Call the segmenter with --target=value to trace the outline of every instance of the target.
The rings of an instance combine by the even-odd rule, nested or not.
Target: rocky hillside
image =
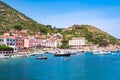
[[[28,17],[16,10],[6,4],[1,1],[0,2],[0,31],[1,33],[9,30],[13,28],[14,28],[15,24],[16,25],[22,26],[23,29],[27,29],[34,32],[38,31],[42,31],[43,33],[47,30],[45,29],[49,29],[47,27],[41,24],[40,24]]]
[[[85,37],[86,39],[87,41],[88,39],[88,44],[90,42],[94,44],[99,44],[101,46],[105,46],[109,44],[119,44],[119,40],[105,32],[93,26],[89,25],[73,25],[73,26],[68,28],[64,30],[63,30],[62,34],[63,34],[65,38],[70,39],[73,37]]]

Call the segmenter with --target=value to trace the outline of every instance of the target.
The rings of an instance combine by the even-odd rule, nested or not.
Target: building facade
[[[78,38],[74,37],[74,38],[71,39],[73,40],[69,40],[69,46],[72,48],[80,48],[82,46],[86,45],[86,41],[84,37]]]
[[[22,37],[15,37],[16,41],[16,46],[19,50],[20,49],[24,48],[24,38]]]
[[[5,45],[4,38],[1,37],[0,40],[0,45]]]
[[[11,47],[14,49],[14,52],[18,51],[17,50],[16,43],[16,39],[15,38],[5,37],[0,37],[0,45],[3,45]]]
[[[17,53],[16,41],[16,39],[14,38],[4,38],[5,45],[13,48],[15,53],[16,51]]]

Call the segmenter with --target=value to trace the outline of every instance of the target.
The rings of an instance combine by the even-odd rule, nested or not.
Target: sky
[[[71,26],[75,24],[86,24],[95,26],[100,29],[107,32],[108,33],[116,37],[116,38],[120,38],[120,0],[1,0],[4,2],[20,12],[33,19],[39,23],[45,24],[45,25],[49,24],[58,28],[66,28]]]

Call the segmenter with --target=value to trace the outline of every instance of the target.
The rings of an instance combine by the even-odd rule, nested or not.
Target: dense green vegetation
[[[1,46],[0,44],[0,51],[4,51],[2,50],[7,51],[13,51],[13,48],[6,46]]]
[[[87,38],[85,39],[89,41],[88,42],[92,43],[91,42],[94,44],[99,44],[99,46],[107,46],[109,44],[114,44],[112,45],[117,44],[117,45],[120,44],[118,39],[117,39],[114,37],[110,35],[105,32],[101,31],[101,30],[89,25],[73,25],[75,26],[71,27],[71,30],[65,30],[61,33],[66,36],[64,37],[67,39],[71,39],[73,37],[83,37]]]
[[[22,26],[18,25],[15,25],[14,28],[16,30],[22,30]]]
[[[23,14],[12,8],[6,4],[1,1],[0,2],[0,32],[3,32],[1,34],[5,32],[11,30],[9,29],[14,29],[15,28],[16,29],[17,28],[18,30],[17,26],[21,26],[23,30],[24,29],[25,29],[29,30],[29,34],[30,32],[31,34],[35,32],[43,32],[41,33],[45,34],[49,32],[52,32],[52,28],[51,25],[46,25],[46,26],[39,23],[38,23],[30,18],[29,18]]]
[[[63,39],[62,41],[62,45],[60,47],[61,49],[65,49],[69,48],[68,41],[67,39]]]

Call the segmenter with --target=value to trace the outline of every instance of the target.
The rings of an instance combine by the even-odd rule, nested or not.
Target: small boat
[[[47,56],[38,56],[37,55],[36,60],[42,60],[47,59]]]
[[[46,51],[47,52],[43,52],[46,54],[50,53]]]
[[[93,54],[98,55],[107,55],[111,52],[107,51],[94,51]]]
[[[30,54],[30,56],[35,56],[39,54],[37,54]]]
[[[36,55],[36,60],[43,60],[47,59],[47,56],[44,54],[38,54],[40,55]]]
[[[9,56],[12,58],[22,57],[25,57],[25,55],[21,54],[16,54]]]
[[[5,59],[6,58],[10,58],[10,56],[6,54],[0,54],[0,58]]]
[[[76,55],[78,53],[72,52],[68,52],[72,55]]]
[[[56,56],[70,56],[70,53],[66,53],[62,51],[58,51],[53,55]]]
[[[68,54],[54,54],[54,56],[70,56],[69,52]]]

